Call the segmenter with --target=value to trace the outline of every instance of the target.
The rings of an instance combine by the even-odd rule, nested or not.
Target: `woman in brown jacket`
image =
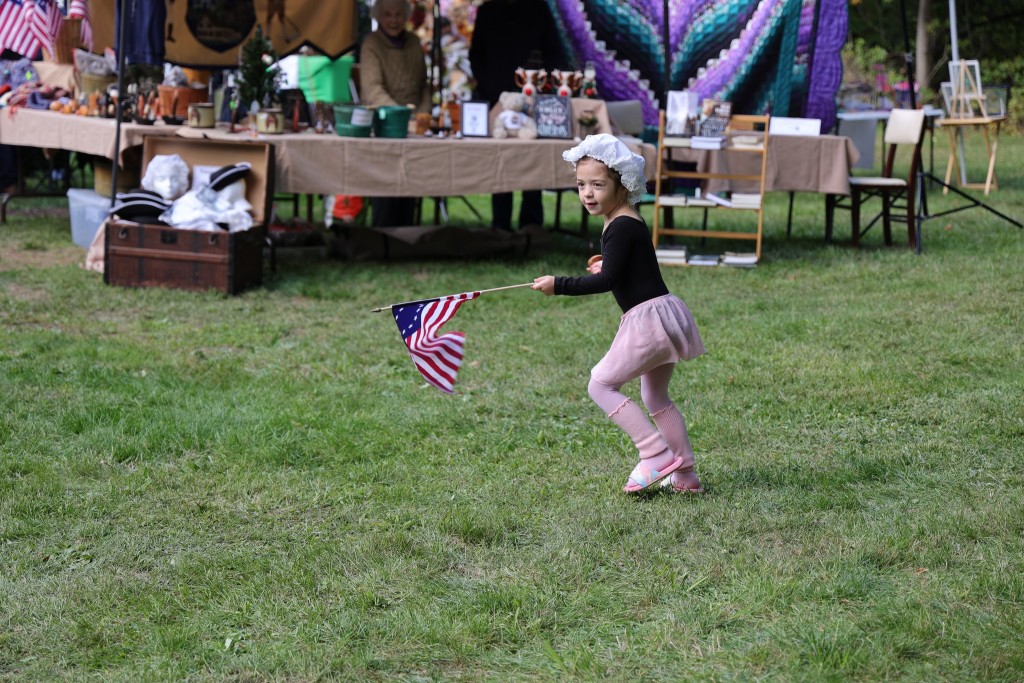
[[[372,18],[377,21],[378,28],[365,38],[360,48],[359,74],[361,102],[368,106],[412,106],[417,113],[428,113],[431,109],[431,92],[423,50],[417,36],[406,29],[411,7],[407,0],[376,0],[371,11]],[[408,226],[413,224],[416,199],[407,197],[373,197],[371,201],[372,208],[371,223],[374,227]]]

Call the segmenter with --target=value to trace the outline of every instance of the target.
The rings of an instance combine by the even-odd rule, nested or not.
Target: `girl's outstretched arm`
[[[534,290],[540,291],[549,297],[554,294],[554,286],[555,280],[554,276],[548,275],[535,278],[531,288]]]

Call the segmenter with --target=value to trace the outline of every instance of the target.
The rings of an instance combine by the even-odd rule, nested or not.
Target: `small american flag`
[[[55,0],[0,0],[0,50],[7,49],[32,59],[37,55],[40,49],[44,47],[53,54],[54,42],[63,22],[63,16]]]
[[[91,19],[87,0],[71,0],[68,7],[67,18],[82,18],[80,38],[83,44],[91,51],[93,48],[93,36],[91,24]]]
[[[426,300],[393,305],[392,312],[415,366],[428,383],[447,393],[454,393],[454,383],[464,356],[463,350],[465,335],[461,332],[453,332],[437,335],[438,330],[453,317],[463,302],[479,297],[481,292],[477,291]]]

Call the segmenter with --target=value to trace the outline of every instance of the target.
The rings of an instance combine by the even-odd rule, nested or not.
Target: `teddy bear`
[[[492,137],[497,138],[517,137],[521,139],[535,139],[537,135],[536,123],[526,112],[528,103],[526,96],[519,92],[503,92],[498,99],[501,110],[494,122]]]

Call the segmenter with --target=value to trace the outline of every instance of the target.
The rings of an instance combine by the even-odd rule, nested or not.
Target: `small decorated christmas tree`
[[[282,77],[281,70],[277,65],[278,57],[271,43],[264,35],[261,27],[257,25],[255,35],[243,45],[240,56],[240,81],[238,85],[240,105],[247,108],[255,101],[262,109],[277,104],[279,85]]]

